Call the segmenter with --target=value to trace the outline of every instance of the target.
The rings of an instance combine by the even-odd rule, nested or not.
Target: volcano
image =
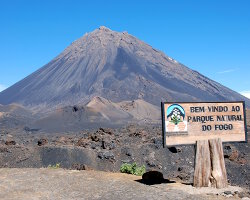
[[[5,104],[17,103],[29,108],[33,108],[37,110],[49,110],[60,107],[72,105],[85,105],[96,97],[101,97],[116,103],[124,101],[142,100],[159,107],[161,101],[227,101],[244,100],[248,108],[250,105],[250,100],[244,97],[238,93],[218,83],[187,67],[126,32],[116,32],[102,26],[90,33],[86,33],[83,37],[75,41],[69,46],[59,55],[47,64],[27,77],[0,93],[0,104],[7,105]]]

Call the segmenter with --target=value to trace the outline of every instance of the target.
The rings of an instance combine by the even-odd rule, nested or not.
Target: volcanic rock
[[[93,170],[93,169],[85,164],[82,164],[76,163],[72,165],[71,169],[74,170]]]
[[[37,143],[39,145],[37,146],[42,146],[48,144],[48,139],[44,138],[40,139],[39,139]]]
[[[103,151],[98,153],[98,158],[103,159],[111,160],[111,161],[115,160],[114,154],[110,151]]]
[[[12,140],[7,140],[5,143],[5,145],[9,145],[7,146],[12,145],[16,145],[16,141]]]
[[[83,138],[81,138],[81,140],[80,138],[76,144],[76,146],[85,147],[89,144],[89,141],[87,139]]]
[[[152,170],[153,171],[149,171],[143,174],[142,179],[143,182],[150,185],[151,184],[159,184],[163,182],[164,182],[164,178],[162,173],[161,172]]]

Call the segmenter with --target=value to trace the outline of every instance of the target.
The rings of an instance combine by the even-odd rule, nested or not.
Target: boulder
[[[44,138],[40,139],[39,139],[37,143],[39,147],[40,146],[43,146],[47,144],[48,144],[48,139]]]

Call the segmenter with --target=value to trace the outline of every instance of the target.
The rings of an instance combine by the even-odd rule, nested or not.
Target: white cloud
[[[7,87],[7,86],[0,84],[0,92],[6,89]]]
[[[246,97],[250,99],[250,90],[248,91],[243,91],[239,93]]]
[[[222,71],[217,72],[218,74],[222,74],[234,72],[238,70],[238,68],[233,68],[235,69],[229,69]]]

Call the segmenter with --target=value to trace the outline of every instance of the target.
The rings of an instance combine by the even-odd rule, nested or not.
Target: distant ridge
[[[109,100],[105,99],[101,97],[94,97],[91,101],[84,105],[67,106],[59,109],[46,116],[35,121],[31,126],[34,129],[40,129],[47,132],[77,131],[78,130],[89,129],[97,127],[119,127],[123,125],[131,123],[142,124],[159,124],[161,116],[160,115],[160,108],[144,101],[140,99],[133,101],[126,101],[115,103]]]

